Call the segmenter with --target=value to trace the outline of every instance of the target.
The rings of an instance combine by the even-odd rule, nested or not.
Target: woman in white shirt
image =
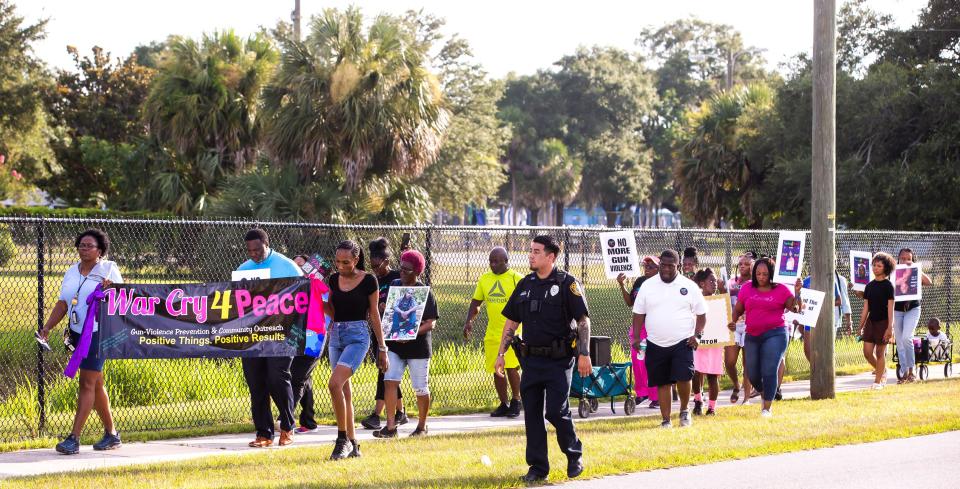
[[[86,299],[101,283],[106,286],[123,280],[116,263],[105,259],[110,243],[107,234],[98,229],[88,229],[78,235],[75,244],[80,260],[70,267],[64,277],[59,298],[46,323],[39,333],[44,340],[48,338],[51,331],[64,317],[68,317],[70,345],[79,345],[88,308]],[[92,447],[96,450],[108,450],[121,447],[120,433],[115,431],[111,410],[102,372],[104,360],[99,357],[99,338],[98,323],[94,320],[92,337],[87,355],[80,364],[79,377],[78,404],[71,433],[55,447],[58,452],[68,455],[78,454],[80,434],[91,410],[96,410],[105,430],[104,437]]]

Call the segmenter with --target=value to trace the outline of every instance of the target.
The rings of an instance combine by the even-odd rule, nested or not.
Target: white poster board
[[[850,251],[850,277],[854,291],[864,291],[867,284],[874,279],[872,268],[872,256],[870,252],[854,251]]]
[[[707,308],[705,329],[699,342],[699,348],[721,348],[725,346],[732,345],[734,341],[734,333],[727,328],[732,319],[732,308],[730,294],[719,294],[705,297]]]
[[[385,341],[404,341],[416,339],[429,294],[430,286],[390,286],[381,323]]]
[[[785,321],[789,328],[793,326],[795,321],[801,325],[812,328],[816,327],[819,316],[825,297],[825,292],[815,290],[806,288],[802,288],[800,293],[803,306],[800,313],[795,313],[789,312],[785,314]]]
[[[644,273],[638,258],[635,237],[632,231],[599,232],[600,242],[606,278],[615,279],[621,272],[628,277],[638,277]]]
[[[778,283],[783,283],[792,286],[801,275],[803,267],[803,260],[805,244],[805,232],[788,232],[780,232],[778,241],[776,267],[772,281]]]
[[[919,261],[909,265],[901,264],[896,267],[894,274],[891,278],[893,282],[895,302],[899,302],[915,300],[920,300],[922,291],[921,268]]]
[[[231,281],[238,282],[245,280],[266,279],[271,279],[270,268],[262,268],[264,269],[242,270],[233,271],[231,275]]]

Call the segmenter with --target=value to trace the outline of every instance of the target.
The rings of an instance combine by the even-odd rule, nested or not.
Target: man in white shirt
[[[644,360],[648,373],[648,383],[650,387],[657,387],[659,398],[669,400],[671,396],[671,385],[676,384],[680,402],[680,427],[689,426],[691,422],[687,407],[689,400],[694,369],[693,351],[697,348],[699,339],[705,326],[706,303],[698,286],[692,281],[678,274],[679,255],[673,249],[661,252],[659,274],[646,280],[641,287],[634,304],[633,328],[635,338],[640,338],[640,327],[645,324],[647,333],[647,346]],[[660,407],[663,420],[661,427],[670,428],[671,402],[661,402]]]

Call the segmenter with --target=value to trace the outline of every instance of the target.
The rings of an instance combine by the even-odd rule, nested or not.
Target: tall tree
[[[449,112],[443,105],[442,89],[436,76],[429,70],[427,54],[407,23],[396,17],[379,14],[365,30],[363,16],[358,8],[352,7],[344,11],[329,9],[311,20],[309,34],[304,42],[284,40],[282,61],[276,75],[264,92],[264,113],[267,119],[266,144],[278,160],[299,165],[302,182],[325,177],[341,181],[343,191],[350,193],[358,189],[368,173],[415,177],[437,158],[442,136],[449,123]]]
[[[46,19],[29,25],[17,14],[14,2],[7,0],[0,0],[0,155],[4,156],[0,167],[0,197],[5,198],[22,196],[30,189],[28,184],[42,175],[40,160],[50,154],[45,140],[46,120],[42,110],[42,95],[51,85],[42,63],[34,54],[33,44],[45,37]]]
[[[47,162],[48,177],[40,181],[41,188],[75,206],[108,206],[115,209],[128,210],[137,206],[136,194],[121,190],[134,182],[124,182],[121,177],[128,172],[120,169],[128,164],[140,167],[138,175],[146,177],[146,161],[134,161],[130,156],[146,134],[145,127],[140,118],[140,108],[146,97],[155,70],[138,65],[133,57],[123,61],[111,59],[110,54],[95,46],[92,50],[92,56],[81,56],[75,47],[69,45],[66,50],[74,59],[75,71],[60,70],[57,79],[57,88],[44,99],[52,124],[58,128],[50,140],[50,145],[55,153],[55,160]]]
[[[616,222],[617,214],[626,209],[632,204],[637,204],[647,199],[651,181],[650,161],[653,153],[645,146],[641,136],[637,132],[623,131],[604,133],[598,137],[591,139],[583,153],[585,161],[579,199],[591,207],[597,205],[604,209],[607,217],[607,223],[610,227]]]
[[[209,194],[215,193],[218,180],[224,175],[234,173],[252,164],[258,154],[261,126],[258,115],[261,90],[272,74],[278,55],[264,34],[256,34],[244,40],[230,30],[203,36],[199,42],[193,39],[175,38],[171,40],[169,55],[162,63],[143,108],[144,119],[151,135],[158,143],[174,152],[171,164],[159,171],[149,194],[152,202],[181,214],[199,213],[205,209]]]

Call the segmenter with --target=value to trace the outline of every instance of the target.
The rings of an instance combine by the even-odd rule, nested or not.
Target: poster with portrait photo
[[[776,265],[772,282],[788,284],[792,286],[801,275],[803,267],[803,260],[805,245],[805,232],[780,232],[778,241]]]
[[[895,302],[900,302],[916,300],[920,300],[922,291],[921,268],[919,261],[909,265],[902,264],[897,266],[892,277],[893,281]]]
[[[850,279],[853,285],[852,291],[864,291],[867,284],[874,279],[871,260],[872,256],[870,252],[854,251],[850,251],[850,256],[849,260],[850,268]]]
[[[381,321],[385,341],[404,341],[416,339],[427,302],[430,288],[429,286],[390,286],[388,293],[384,311]]]

